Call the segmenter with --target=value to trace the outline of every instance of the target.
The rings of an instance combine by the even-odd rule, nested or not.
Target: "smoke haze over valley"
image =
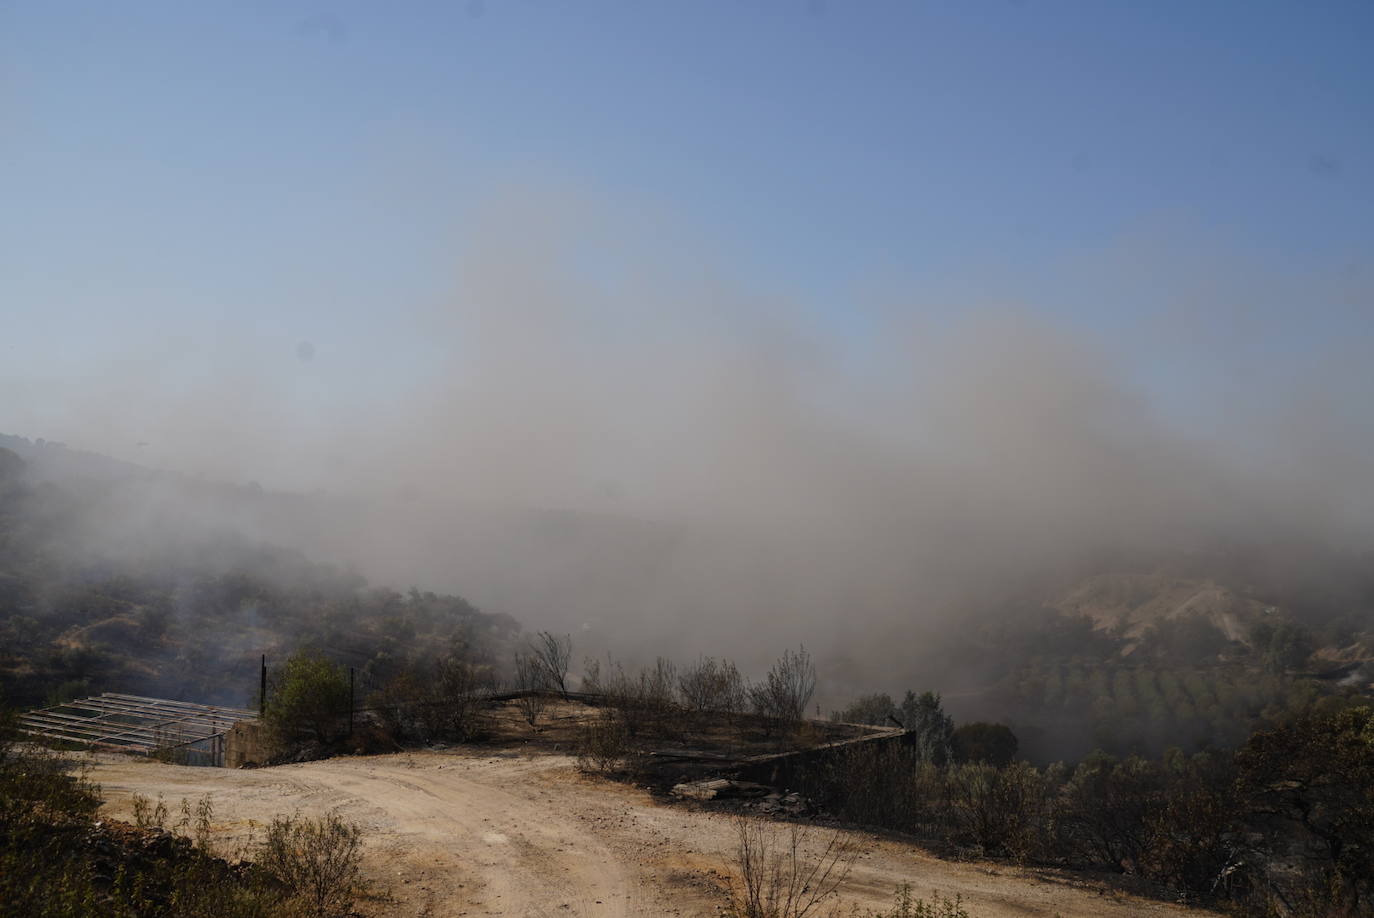
[[[213,338],[187,338],[175,354],[115,341],[79,383],[54,380],[25,400],[29,380],[4,378],[7,427],[188,476],[131,476],[92,524],[110,548],[127,547],[130,533],[184,525],[235,530],[351,567],[377,582],[452,591],[531,626],[593,632],[592,643],[646,653],[665,641],[688,652],[729,651],[764,661],[779,643],[807,642],[832,659],[883,660],[895,644],[920,646],[968,611],[1103,570],[1147,571],[1181,554],[1296,545],[1363,550],[1370,532],[1368,370],[1335,339],[1261,363],[1262,319],[1232,335],[1223,323],[1243,306],[1222,279],[1190,322],[1161,305],[1135,328],[1110,332],[1023,305],[937,309],[916,296],[857,306],[836,335],[780,297],[747,296],[638,240],[643,234],[585,203],[501,201],[458,266],[461,285],[439,305],[378,304],[366,336],[337,343],[301,324],[313,347],[228,326]],[[1172,280],[1134,289],[1123,277],[1119,295],[1177,302],[1195,295]],[[218,490],[197,480],[255,486]],[[404,364],[403,380],[376,371]]]
[[[1365,353],[1373,318],[1366,132],[1324,120],[1319,134],[1298,106],[1251,112],[1238,60],[1177,116],[1152,109],[1143,58],[1170,40],[1147,30],[1114,65],[1071,43],[1073,65],[1016,36],[1015,11],[986,36],[1042,75],[1024,98],[1042,118],[1022,124],[1007,99],[973,82],[957,111],[926,98],[928,123],[850,106],[895,92],[863,69],[870,58],[908,66],[912,48],[880,41],[848,13],[797,18],[783,10],[740,16],[740,36],[779,29],[855,82],[818,83],[801,50],[776,62],[822,119],[844,127],[861,150],[835,150],[814,126],[759,101],[793,96],[730,38],[700,53],[742,92],[711,96],[683,153],[622,160],[637,123],[670,132],[674,111],[595,70],[576,72],[605,93],[585,132],[529,115],[514,41],[567,28],[642,64],[648,51],[597,32],[596,21],[518,11],[455,20],[434,12],[427,39],[359,11],[309,28],[254,14],[229,21],[204,55],[193,50],[197,15],[167,13],[147,39],[168,54],[124,75],[129,92],[146,92],[145,132],[114,129],[133,184],[125,190],[102,168],[78,176],[45,159],[35,189],[76,181],[59,209],[83,228],[64,243],[57,219],[39,221],[7,255],[5,360],[0,367],[0,429],[174,474],[128,477],[85,520],[95,550],[121,552],[192,529],[226,528],[356,570],[374,582],[452,592],[525,624],[587,634],[589,645],[640,655],[729,651],[756,665],[803,641],[854,690],[875,687],[877,670],[949,684],[983,677],[939,672],[938,648],[972,609],[992,615],[1042,603],[1095,573],[1149,573],[1191,556],[1361,554],[1374,534],[1374,494],[1367,485],[1374,381]],[[43,40],[12,56],[14,110],[55,134],[26,136],[14,155],[26,163],[75,129],[50,119],[119,69],[114,52],[94,51],[87,73],[44,82],[50,56],[106,20],[95,11],[66,37],[37,18],[28,27]],[[453,135],[412,67],[449,68],[459,48],[491,79],[489,95],[458,95],[485,119],[487,145]],[[227,132],[270,124],[286,148],[276,158],[159,128],[171,111],[208,125],[159,79],[170,72],[211,94]],[[1110,111],[1130,99],[1161,128],[1154,148],[1079,130],[1051,112]],[[146,160],[161,137],[203,173],[239,178],[253,207],[220,189],[184,199],[184,180]],[[1002,152],[979,104],[1053,148]],[[851,180],[815,181],[809,144],[849,161]],[[968,77],[974,65],[930,51],[921,79]],[[1196,120],[1226,110],[1263,142],[1249,146]],[[533,140],[530,155],[497,155],[544,130],[581,139],[564,154]],[[1350,86],[1300,53],[1280,49],[1343,99]],[[300,89],[255,108],[251,90],[276,75]],[[1120,95],[1100,97],[1085,74],[1097,65],[1121,74]],[[389,67],[390,103],[367,91],[363,73]],[[237,53],[259,54],[264,72],[238,83]],[[610,21],[630,31],[665,27],[622,9]],[[133,189],[186,205],[145,214]],[[956,16],[904,35],[964,34]],[[265,188],[277,168],[296,185],[276,199]],[[664,91],[689,111],[694,90],[668,80]],[[698,170],[729,162],[736,169],[711,186]],[[709,23],[674,15],[684,41]],[[926,145],[925,123],[939,128],[950,149]],[[1020,79],[1012,69],[989,79],[1009,93]],[[757,121],[798,144],[774,148]],[[1356,66],[1342,43],[1328,66]],[[391,41],[412,42],[412,57],[394,58]]]

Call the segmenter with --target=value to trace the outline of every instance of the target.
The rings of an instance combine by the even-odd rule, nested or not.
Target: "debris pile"
[[[742,800],[746,808],[754,810],[764,815],[799,816],[814,814],[815,809],[809,801],[799,793],[776,789],[759,783],[727,779],[712,779],[675,785],[671,791],[674,796],[702,801],[723,800]]]
[[[797,816],[810,815],[814,813],[814,808],[809,801],[799,793],[774,791],[768,794],[761,799],[747,805],[761,814],[766,815]]]

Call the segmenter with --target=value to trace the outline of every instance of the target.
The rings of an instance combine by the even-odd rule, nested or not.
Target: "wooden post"
[[[264,653],[261,658],[260,702],[260,717],[265,717],[265,711],[267,696],[267,678],[266,657]]]
[[[354,712],[355,707],[354,696],[354,685],[355,681],[354,676],[355,671],[354,667],[350,666],[349,671],[349,691],[350,689],[349,704],[348,734],[351,738],[353,732]]]

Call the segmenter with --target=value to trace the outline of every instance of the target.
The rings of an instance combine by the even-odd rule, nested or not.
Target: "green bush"
[[[280,744],[291,744],[303,733],[324,744],[338,737],[345,729],[351,699],[348,674],[342,666],[310,650],[301,650],[290,657],[269,690],[264,720]]]
[[[893,909],[889,911],[877,912],[869,912],[865,918],[972,918],[971,914],[963,905],[961,895],[956,894],[953,899],[942,896],[938,891],[933,891],[931,899],[927,900],[913,897],[911,884],[902,884],[898,888]]]

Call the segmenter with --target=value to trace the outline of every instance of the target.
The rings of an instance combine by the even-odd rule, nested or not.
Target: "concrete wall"
[[[225,736],[224,766],[232,768],[261,765],[266,759],[268,752],[267,732],[259,721],[243,721],[234,725]]]
[[[894,729],[851,739],[790,752],[755,757],[744,762],[732,770],[740,779],[779,788],[794,789],[800,786],[799,772],[823,762],[827,759],[852,750],[858,745],[900,743],[911,742],[911,736],[907,731]]]

